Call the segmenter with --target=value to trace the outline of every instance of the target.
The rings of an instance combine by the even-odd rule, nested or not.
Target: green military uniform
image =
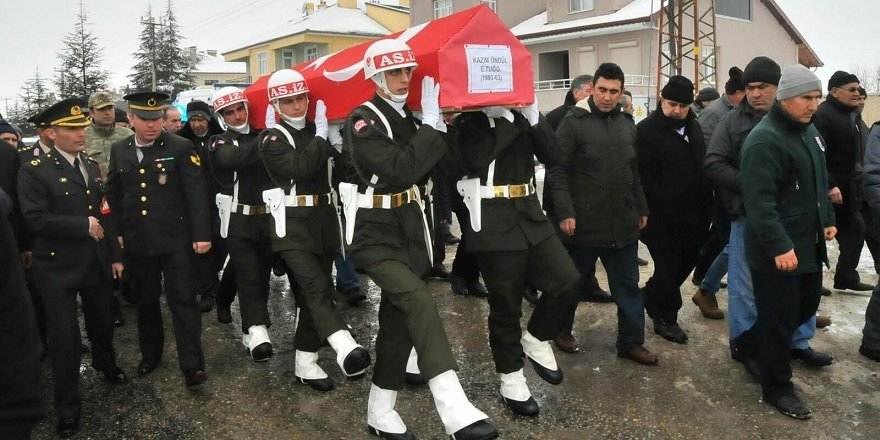
[[[231,262],[235,271],[239,297],[243,333],[248,333],[249,327],[257,325],[271,326],[267,304],[270,287],[269,282],[272,263],[271,238],[273,229],[271,216],[266,209],[262,192],[275,186],[269,178],[261,161],[258,142],[259,133],[252,130],[246,134],[229,130],[213,137],[209,148],[212,152],[211,162],[215,172],[232,171],[237,172],[236,185],[222,189],[221,193],[234,196],[226,240]]]
[[[272,234],[272,251],[279,253],[292,273],[291,285],[299,309],[298,324],[295,337],[295,349],[305,352],[317,352],[328,335],[348,328],[333,308],[332,265],[336,251],[340,248],[339,225],[335,207],[332,200],[328,168],[330,155],[339,156],[335,149],[323,137],[315,136],[315,126],[309,123],[300,131],[284,121],[262,134],[261,147],[262,159],[272,178],[287,190],[285,214],[286,218],[286,235],[282,237]],[[289,141],[284,132],[291,136]]]
[[[358,185],[359,199],[368,191],[368,183],[376,177],[373,192],[378,203],[370,208],[360,208],[356,214],[353,241],[349,249],[356,267],[366,272],[382,290],[379,317],[380,328],[376,341],[376,360],[372,382],[381,389],[400,390],[404,385],[404,372],[412,346],[417,350],[419,367],[426,380],[457,367],[426,279],[431,266],[425,235],[425,217],[414,185],[426,181],[430,172],[447,151],[447,146],[439,132],[428,126],[417,127],[407,107],[403,116],[382,98],[375,94],[370,102],[381,112],[382,117],[366,106],[359,106],[344,128],[346,139],[350,139],[354,175],[348,180]],[[382,118],[388,120],[393,138],[388,133]],[[383,205],[382,199],[391,199],[389,204]],[[393,195],[386,198],[379,195]]]
[[[114,125],[108,129],[100,127],[93,124],[86,128],[86,147],[85,154],[90,158],[98,162],[105,175],[106,175],[109,166],[111,145],[115,142],[130,137],[134,131],[124,127],[119,127]]]
[[[540,341],[552,340],[559,333],[559,312],[571,302],[580,276],[542,209],[534,188],[534,156],[547,165],[559,164],[561,154],[551,127],[542,117],[534,128],[519,112],[513,112],[513,123],[504,118],[490,119],[482,111],[461,114],[457,119],[459,153],[465,173],[469,176],[480,178],[480,186],[492,188],[493,196],[482,195],[481,204],[481,229],[476,233],[470,223],[463,231],[467,251],[476,253],[482,274],[489,292],[489,339],[498,373],[510,373],[523,369],[523,349],[520,343],[523,287],[527,282],[543,292],[528,322],[528,331]]]

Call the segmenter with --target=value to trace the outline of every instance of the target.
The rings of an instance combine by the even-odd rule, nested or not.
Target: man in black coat
[[[172,312],[179,362],[187,386],[197,386],[207,379],[201,344],[201,319],[194,287],[194,254],[205,254],[210,248],[210,221],[200,157],[190,141],[162,130],[162,101],[169,99],[167,94],[155,92],[140,92],[127,95],[135,135],[112,144],[107,189],[109,207],[121,222],[119,240],[124,247],[134,286],[137,291],[138,331],[142,359],[138,367],[138,375],[150,374],[157,366],[163,353],[164,335],[159,299],[163,276],[168,305]]]
[[[702,171],[702,162],[706,149],[701,128],[690,106],[693,100],[693,82],[682,76],[673,76],[663,88],[657,109],[637,125],[637,155],[640,175],[651,218],[646,228],[641,231],[641,239],[647,246],[654,262],[654,273],[644,286],[646,310],[654,322],[654,331],[668,340],[684,344],[688,338],[677,322],[677,314],[682,305],[680,287],[695,266],[701,246],[708,232],[711,203],[711,188]]]
[[[128,382],[125,373],[117,366],[112,345],[113,329],[113,309],[112,280],[122,276],[121,250],[116,240],[112,213],[105,204],[102,175],[98,163],[82,154],[85,149],[85,128],[90,123],[81,112],[86,103],[76,98],[68,98],[46,109],[37,118],[50,124],[46,131],[55,143],[52,151],[25,164],[19,172],[18,193],[22,214],[33,235],[33,267],[37,286],[41,293],[48,324],[48,349],[55,381],[55,403],[58,419],[57,431],[63,438],[78,431],[81,406],[79,391],[80,336],[76,296],[80,295],[87,329],[92,345],[92,366],[103,373],[110,383],[122,384]]]
[[[862,169],[861,162],[864,149],[864,139],[861,134],[861,115],[858,110],[859,80],[855,75],[842,71],[836,71],[828,81],[829,96],[820,106],[814,117],[814,124],[828,145],[826,153],[829,185],[829,195],[834,206],[838,230],[837,238],[840,252],[835,270],[834,288],[862,291],[869,291],[873,289],[872,285],[860,281],[857,268],[865,236],[865,225],[860,213]]]

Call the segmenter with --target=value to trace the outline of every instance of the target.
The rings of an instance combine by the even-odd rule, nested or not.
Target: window
[[[559,51],[555,52],[539,53],[538,58],[539,69],[538,76],[540,81],[566,80],[570,78],[569,69],[569,55],[568,51]]]
[[[715,0],[715,11],[716,15],[724,16],[746,20],[751,20],[751,0]]]
[[[700,66],[702,79],[702,84],[697,84],[698,88],[701,88],[705,85],[714,87],[716,83],[716,79],[715,76],[717,64],[716,54],[714,48],[710,46],[702,46],[703,54],[702,61]]]
[[[452,14],[453,5],[452,4],[452,0],[434,0],[434,17],[435,19],[444,17]]]
[[[269,73],[268,56],[268,52],[258,52],[257,55],[257,68],[258,72],[257,72],[259,76],[265,75]]]
[[[495,0],[483,0],[482,3],[484,3],[488,5],[492,10],[497,12],[496,7],[497,1]]]
[[[593,10],[594,6],[595,0],[570,0],[570,12],[574,13],[575,12],[579,12]]]
[[[282,64],[282,68],[292,68],[295,64],[295,56],[293,50],[281,50]]]
[[[310,61],[314,60],[318,58],[318,51],[317,46],[309,46],[305,48],[305,61]]]
[[[574,76],[586,74],[592,75],[596,70],[598,66],[597,53],[593,44],[588,46],[580,47],[578,49],[578,70]]]
[[[213,85],[219,82],[218,80],[211,79],[207,79],[205,80],[204,81],[204,85]]]

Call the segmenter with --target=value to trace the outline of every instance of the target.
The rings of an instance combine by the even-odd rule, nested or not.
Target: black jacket
[[[637,125],[637,154],[640,176],[650,215],[649,223],[641,232],[640,239],[649,246],[666,247],[692,247],[701,245],[708,231],[711,205],[711,186],[702,171],[702,161],[705,154],[705,145],[701,127],[693,113],[689,111],[684,126],[684,136],[678,133],[659,107]]]
[[[825,102],[820,105],[813,119],[813,123],[827,144],[827,149],[825,153],[829,176],[829,188],[838,187],[843,195],[843,209],[851,212],[858,211],[860,194],[862,152],[864,151],[863,138],[859,131],[862,127],[861,116],[855,107],[850,107],[841,103],[832,96],[828,96]]]

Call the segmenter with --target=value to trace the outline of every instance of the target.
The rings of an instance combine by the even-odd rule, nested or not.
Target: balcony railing
[[[534,85],[535,91],[548,90],[570,89],[572,78],[566,78],[564,79],[557,79],[551,80],[535,81]],[[656,78],[648,75],[625,75],[625,86],[656,86]]]

